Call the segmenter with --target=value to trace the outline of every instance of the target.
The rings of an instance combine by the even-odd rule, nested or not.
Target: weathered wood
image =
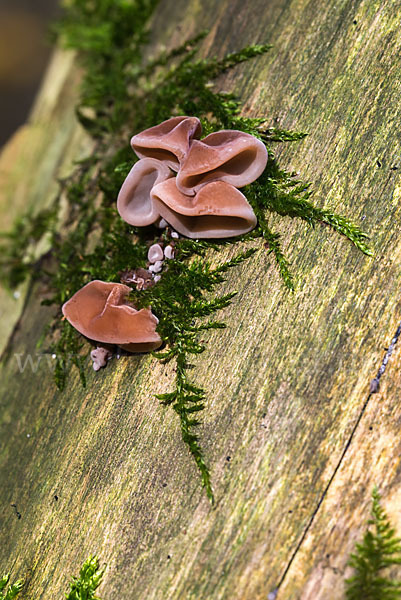
[[[34,287],[6,355],[0,381],[2,418],[0,456],[2,540],[0,546],[0,567],[28,579],[26,598],[61,598],[68,579],[90,553],[96,552],[107,564],[101,598],[142,599],[263,599],[279,584],[279,599],[343,599],[343,574],[349,553],[366,522],[372,485],[378,483],[386,506],[401,531],[399,511],[399,347],[382,378],[382,393],[368,397],[369,383],[376,373],[400,319],[400,191],[397,125],[400,121],[400,3],[392,1],[272,2],[164,1],[153,22],[155,46],[165,43],[169,47],[205,27],[212,28],[203,52],[220,55],[250,42],[271,42],[275,46],[269,55],[237,68],[221,81],[222,89],[237,91],[246,102],[246,114],[278,117],[281,126],[309,131],[310,138],[279,151],[280,161],[314,182],[317,200],[361,222],[374,239],[375,258],[366,258],[342,238],[323,228],[311,230],[301,223],[277,218],[272,221],[282,233],[297,281],[297,291],[291,296],[284,290],[271,260],[261,248],[251,260],[230,274],[224,288],[240,291],[232,305],[222,312],[229,328],[208,334],[208,350],[195,361],[194,380],[205,386],[210,394],[200,433],[214,481],[217,503],[213,509],[200,490],[198,475],[180,439],[176,416],[159,405],[153,395],[171,389],[174,365],[163,366],[151,357],[125,358],[90,376],[86,392],[74,374],[64,394],[57,393],[51,382],[51,368],[43,358],[36,373],[19,373],[14,353],[35,354],[35,344],[49,313],[39,304],[44,290]],[[66,81],[77,81],[73,65],[63,82],[70,95],[55,94],[47,145],[65,116],[65,138],[44,182],[32,165],[16,177],[29,202],[47,203],[54,192],[50,177],[88,146],[71,117],[76,88]],[[46,187],[40,195],[28,190],[37,179]],[[44,128],[49,121],[41,100],[37,106]],[[2,207],[13,198],[12,184],[3,193]],[[18,520],[10,504],[15,502],[23,518]],[[51,159],[43,149],[38,165]],[[27,132],[27,144],[36,131]]]
[[[50,205],[58,191],[58,178],[67,176],[71,171],[72,163],[90,152],[91,143],[75,119],[74,107],[78,97],[78,83],[81,75],[76,67],[73,53],[56,51],[54,54],[28,123],[21,127],[0,153],[0,230],[4,232],[10,229],[16,217],[24,215],[31,209],[34,213],[38,206],[44,208]],[[0,287],[0,355],[6,345],[8,338],[22,310],[27,287],[23,286],[14,297]],[[43,245],[38,250],[38,256],[44,250]]]

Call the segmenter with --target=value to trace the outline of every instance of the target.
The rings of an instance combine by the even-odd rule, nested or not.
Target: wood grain
[[[51,368],[43,357],[36,372],[19,373],[14,353],[35,355],[35,342],[50,315],[39,303],[44,290],[34,286],[13,336],[1,372],[0,514],[1,520],[0,568],[27,578],[26,598],[61,598],[69,578],[91,552],[108,564],[100,597],[128,599],[260,600],[279,585],[278,599],[343,599],[343,576],[348,556],[368,517],[371,489],[376,482],[384,495],[385,506],[401,528],[399,505],[399,347],[395,351],[382,380],[381,393],[369,397],[369,384],[400,321],[401,247],[399,162],[401,12],[399,2],[367,0],[320,3],[302,0],[239,2],[165,0],[154,15],[151,54],[164,44],[169,47],[207,26],[212,30],[203,47],[204,54],[220,56],[251,42],[270,42],[275,46],[268,55],[236,69],[219,82],[222,90],[235,91],[244,99],[246,115],[271,115],[271,124],[310,132],[304,141],[277,151],[281,162],[314,183],[316,204],[328,206],[362,224],[374,240],[375,258],[364,257],[347,241],[324,227],[313,230],[288,218],[272,218],[271,223],[280,232],[297,281],[296,293],[286,293],[272,261],[261,246],[253,258],[230,273],[222,291],[239,290],[233,304],[221,313],[229,328],[208,334],[208,350],[194,362],[193,379],[209,391],[200,434],[214,482],[217,504],[213,509],[201,491],[197,472],[181,441],[176,417],[155,400],[153,394],[171,390],[174,365],[163,366],[149,356],[119,359],[102,372],[89,373],[89,387],[83,391],[75,374],[62,395],[53,388]],[[73,96],[63,102],[72,126],[66,138],[70,155],[81,152],[83,141],[72,120]],[[48,171],[48,186],[59,166],[56,160]],[[46,124],[46,112],[38,101],[37,109]],[[15,502],[22,517],[18,520],[10,504]],[[27,181],[34,177],[34,167],[28,168]],[[12,201],[12,185],[4,197]],[[50,201],[45,191],[38,202]],[[73,64],[69,76],[77,77]]]

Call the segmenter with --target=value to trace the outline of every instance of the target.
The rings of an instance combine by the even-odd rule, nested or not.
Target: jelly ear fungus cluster
[[[253,135],[233,130],[222,130],[200,139],[202,129],[200,121],[197,117],[178,116],[172,118],[133,137],[130,144],[140,160],[132,167],[118,195],[117,208],[120,215],[129,224],[140,227],[154,224],[160,227],[171,226],[175,231],[170,236],[178,237],[176,231],[189,238],[228,238],[247,233],[256,226],[257,219],[248,201],[238,189],[254,181],[263,171],[267,162],[267,151],[264,144]],[[148,307],[138,310],[129,303],[128,296],[132,289],[127,283],[134,284],[137,290],[145,289],[159,281],[164,259],[174,258],[174,245],[168,245],[165,249],[154,243],[148,252],[149,268],[124,272],[123,283],[113,283],[96,280],[88,283],[62,306],[63,315],[80,333],[103,345],[90,353],[95,371],[104,366],[111,353],[110,345],[117,345],[130,352],[143,352],[157,349],[163,343],[156,329],[158,320]]]
[[[132,168],[123,184],[118,196],[117,205],[120,216],[131,225],[140,226],[155,224],[162,218],[181,234],[190,238],[224,238],[237,236],[248,232],[256,226],[257,219],[248,201],[238,189],[252,182],[259,177],[264,170],[267,162],[267,151],[265,145],[254,136],[240,131],[222,130],[211,134],[200,140],[201,124],[197,117],[178,116],[172,118],[131,138],[131,146],[140,159]]]

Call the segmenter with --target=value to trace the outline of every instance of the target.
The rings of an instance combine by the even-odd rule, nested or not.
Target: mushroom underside
[[[125,350],[132,353],[140,353],[149,352],[157,349],[161,346],[162,342],[160,339],[158,341],[145,343],[137,343],[123,344],[119,344],[120,347]]]
[[[145,146],[134,145],[133,148],[136,153],[141,159],[145,158],[150,158],[158,160],[164,163],[168,166],[175,171],[179,171],[180,164],[178,156],[168,149],[164,149],[159,147]]]

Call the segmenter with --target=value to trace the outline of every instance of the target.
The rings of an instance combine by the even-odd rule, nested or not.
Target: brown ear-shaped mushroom
[[[132,289],[124,284],[103,282],[97,279],[87,284],[72,296],[62,307],[63,314],[75,329],[85,336],[93,340],[109,344],[116,344],[131,352],[141,352],[148,351],[158,348],[162,342],[160,337],[156,330],[158,320],[152,313],[150,309],[137,310],[126,303],[126,297]]]
[[[129,173],[122,186],[118,195],[117,204],[117,208],[120,215],[125,221],[134,226],[145,226],[153,224],[160,216],[153,205],[150,195],[152,188],[156,185],[172,176],[171,172],[165,164],[155,159],[149,158],[145,158],[136,163]]]
[[[193,138],[199,138],[201,133],[201,124],[199,119],[195,117],[180,116],[171,118],[132,137],[131,142],[131,146],[139,158],[151,157],[161,161],[175,171],[179,170],[180,164],[184,159],[189,149],[190,144]]]
[[[249,134],[234,130],[222,130],[211,134],[200,140],[193,140],[188,153],[180,168],[177,178],[177,187],[185,194],[194,195],[202,186],[213,181],[223,181],[237,187],[243,187],[258,178],[265,169],[268,157],[265,145],[255,137]]]
[[[202,187],[195,196],[186,196],[176,187],[176,178],[172,178],[161,183],[153,188],[151,195],[160,215],[180,233],[190,238],[218,238],[231,237],[243,234],[254,228],[257,222],[256,217],[251,207],[242,193],[231,185],[221,181],[213,182]]]

